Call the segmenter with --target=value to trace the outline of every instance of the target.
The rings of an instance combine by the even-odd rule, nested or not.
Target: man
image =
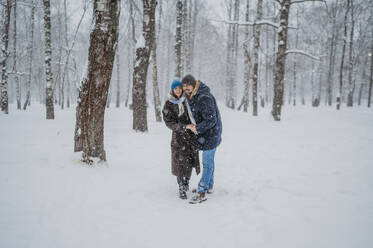
[[[214,160],[216,149],[221,142],[222,124],[220,114],[214,97],[210,92],[209,87],[197,80],[191,75],[186,75],[182,80],[183,89],[187,96],[193,116],[193,122],[196,123],[187,125],[187,128],[194,132],[197,136],[197,140],[196,145],[197,149],[202,150],[203,167],[203,171],[201,179],[198,185],[197,194],[191,199],[190,203],[196,203],[206,201],[205,193],[213,193],[214,175],[214,169],[215,165]]]

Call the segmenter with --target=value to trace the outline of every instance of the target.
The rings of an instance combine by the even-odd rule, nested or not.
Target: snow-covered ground
[[[222,108],[223,130],[223,141],[216,154],[215,192],[205,203],[192,205],[178,198],[176,179],[170,172],[170,144],[171,132],[161,123],[155,123],[153,114],[149,112],[150,132],[143,134],[132,132],[132,113],[124,108],[107,110],[105,122],[105,146],[109,163],[93,168],[83,166],[77,162],[78,155],[73,153],[73,134],[75,122],[75,108],[61,111],[56,108],[56,120],[46,121],[44,106],[34,104],[28,111],[17,111],[12,104],[9,116],[0,115],[0,247],[7,248],[112,247],[148,248],[159,247],[195,248],[260,247],[273,248],[312,247],[318,248],[371,247],[373,241],[373,110],[365,107],[336,111],[335,108],[286,107],[281,122],[273,122],[269,114],[269,109],[261,110],[259,117],[255,118],[250,115]],[[198,179],[194,173],[191,185],[197,185]]]

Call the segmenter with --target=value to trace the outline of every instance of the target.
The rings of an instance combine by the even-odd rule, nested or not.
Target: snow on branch
[[[15,71],[7,71],[7,74],[13,75],[24,76],[28,76],[29,74],[30,73]]]
[[[292,4],[298,3],[309,2],[325,2],[325,0],[293,0],[289,3]]]
[[[321,57],[317,57],[313,55],[302,50],[292,49],[291,50],[287,50],[285,53],[285,54],[294,53],[301,54],[311,58],[315,60],[321,60]]]
[[[272,26],[276,28],[279,28],[280,24],[278,23],[270,22],[272,21],[263,20],[256,22],[241,22],[237,21],[219,20],[215,20],[211,19],[211,21],[220,22],[228,24],[236,24],[244,26],[250,25],[248,26],[261,25],[268,25]]]
[[[225,23],[230,25],[232,24],[236,24],[240,26],[246,26],[263,25],[268,25],[273,27],[277,29],[280,28],[280,24],[278,23],[273,22],[268,20],[262,20],[255,22],[241,22],[237,21],[221,20],[209,19],[212,21]],[[297,29],[296,27],[288,26],[289,29]]]

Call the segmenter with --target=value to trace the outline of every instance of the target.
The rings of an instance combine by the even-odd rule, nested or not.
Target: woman
[[[195,167],[197,175],[200,173],[200,169],[198,153],[195,147],[195,141],[196,137],[192,131],[186,129],[187,125],[192,123],[193,118],[188,104],[183,95],[182,86],[179,79],[174,79],[171,85],[171,91],[169,97],[165,104],[162,112],[164,121],[167,127],[172,130],[171,150],[172,154],[172,174],[176,176],[179,187],[179,197],[182,199],[187,199],[187,195],[186,193],[189,189],[189,182],[193,167]]]

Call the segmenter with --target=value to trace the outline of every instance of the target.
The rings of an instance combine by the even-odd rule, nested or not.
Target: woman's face
[[[179,99],[182,94],[182,88],[180,87],[175,87],[177,88],[173,88],[175,89],[173,90],[175,95],[176,95]]]

